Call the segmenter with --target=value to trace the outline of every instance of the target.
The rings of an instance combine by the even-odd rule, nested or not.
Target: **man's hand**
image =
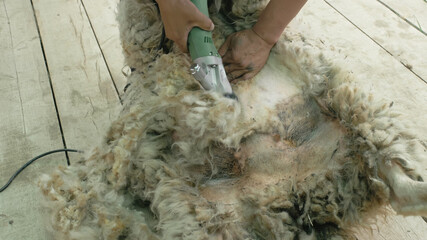
[[[262,12],[257,22],[252,29],[235,33],[229,36],[219,51],[223,59],[226,71],[231,81],[245,80],[253,77],[260,71],[265,64],[269,55],[271,49],[278,40],[287,25],[297,14],[307,0],[270,0],[266,7]]]
[[[271,48],[273,47],[274,43],[269,43],[264,40],[256,33],[251,29],[242,31],[231,34],[220,48],[219,52],[222,57],[225,69],[230,81],[233,82],[250,79],[256,75],[264,66],[269,56]]]
[[[199,11],[197,7],[189,0],[156,0],[159,6],[161,17],[164,25],[166,36],[169,39],[175,42],[180,48],[183,52],[188,52],[187,45],[187,39],[189,33],[193,27],[199,27],[207,31],[212,31],[214,28],[214,24],[209,18]]]

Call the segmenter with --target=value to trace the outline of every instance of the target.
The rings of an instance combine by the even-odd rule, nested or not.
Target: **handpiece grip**
[[[213,43],[212,37],[212,33],[208,31],[203,30],[197,27],[194,27],[189,34],[187,43],[190,54],[193,61],[200,57],[210,56],[214,56],[219,57],[219,54]],[[208,7],[207,0],[191,0],[192,3],[205,15],[209,17]]]

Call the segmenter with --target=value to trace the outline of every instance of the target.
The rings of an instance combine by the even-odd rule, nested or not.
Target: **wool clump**
[[[158,11],[151,0],[122,0],[119,5],[118,19],[126,64],[134,70],[128,78],[129,85],[123,97],[123,109],[118,119],[113,122],[102,143],[91,152],[90,156],[67,168],[61,168],[40,178],[39,184],[48,202],[49,214],[48,226],[58,239],[318,239],[354,239],[354,227],[366,227],[371,219],[385,211],[384,206],[390,202],[396,212],[407,215],[427,215],[427,186],[423,181],[423,160],[427,159],[426,146],[412,132],[413,126],[394,112],[391,104],[376,98],[354,83],[344,70],[322,55],[321,50],[311,45],[299,34],[287,31],[273,49],[267,64],[257,77],[233,86],[240,101],[225,98],[219,94],[205,91],[189,73],[190,58],[167,41],[159,48],[162,37],[162,25]],[[215,24],[214,39],[217,48],[230,33],[251,27],[268,1],[241,0],[211,8],[211,17]]]

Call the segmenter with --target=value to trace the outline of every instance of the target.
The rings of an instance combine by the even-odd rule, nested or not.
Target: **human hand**
[[[255,76],[264,66],[269,56],[271,48],[275,45],[264,40],[252,29],[248,29],[246,30],[231,34],[220,48],[219,52],[222,57],[225,69],[230,80],[232,82],[249,79]]]
[[[163,22],[167,38],[175,42],[183,52],[188,52],[187,45],[187,39],[189,33],[193,27],[198,27],[202,29],[207,31],[211,31],[214,29],[214,25],[212,21],[208,17],[198,10],[198,8],[189,0],[156,0],[158,4],[160,10],[161,18]]]

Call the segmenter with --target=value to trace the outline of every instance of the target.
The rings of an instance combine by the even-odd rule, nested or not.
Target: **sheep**
[[[49,203],[50,225],[55,236],[63,239],[353,239],[355,226],[366,226],[370,219],[384,213],[386,204],[390,203],[400,215],[427,215],[427,184],[423,182],[424,171],[420,166],[427,155],[425,144],[417,138],[410,123],[397,118],[391,103],[383,102],[356,85],[346,72],[322,55],[320,50],[304,41],[304,36],[287,31],[273,49],[266,66],[255,78],[232,86],[240,101],[226,98],[217,93],[204,91],[187,70],[191,63],[189,57],[168,41],[162,42],[162,24],[155,4],[150,0],[122,0],[119,5],[118,21],[126,63],[134,70],[128,79],[129,85],[123,98],[123,109],[118,119],[112,124],[100,146],[94,148],[89,157],[67,168],[61,167],[40,179],[39,184]],[[211,5],[211,17],[215,23],[214,37],[217,48],[230,33],[250,27],[268,1],[237,0],[220,9]]]

